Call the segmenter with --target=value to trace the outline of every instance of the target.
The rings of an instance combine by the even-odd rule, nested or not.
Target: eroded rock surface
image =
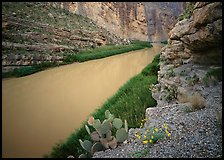
[[[176,22],[177,17],[183,10],[184,2],[143,2],[100,2],[70,2],[56,3],[52,2],[50,4],[56,7],[68,9],[71,12],[85,16],[93,20],[100,26],[107,29],[110,32],[114,33],[118,36],[128,39],[134,39],[154,41],[160,41],[168,39],[168,33],[173,26]]]

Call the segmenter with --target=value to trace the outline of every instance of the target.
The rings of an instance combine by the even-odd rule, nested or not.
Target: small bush
[[[194,6],[196,2],[188,2],[185,9],[183,13],[179,15],[178,20],[180,21],[184,19],[189,19],[191,16],[193,12],[194,8]]]
[[[168,44],[168,41],[166,40],[164,41],[159,42],[163,44]]]
[[[222,81],[222,68],[218,68],[214,69],[209,69],[209,70],[203,78],[203,82],[206,86],[215,85],[219,82]]]
[[[166,92],[165,99],[165,100],[169,102],[173,100],[177,99],[177,86],[175,85],[170,85],[167,87],[165,87]]]
[[[168,127],[166,123],[160,128],[156,126],[147,128],[143,128],[143,124],[146,120],[147,122],[148,123],[150,119],[149,118],[147,119],[143,119],[141,122],[141,126],[139,127],[143,129],[142,130],[138,132],[135,133],[135,135],[137,138],[138,139],[144,144],[151,144],[151,145],[158,142],[160,140],[165,139],[171,136],[171,134],[168,130]]]
[[[148,48],[152,47],[151,43],[147,41],[134,40],[130,43],[136,46],[148,47]]]
[[[197,92],[192,95],[194,96],[191,96],[190,101],[192,105],[192,107],[195,109],[193,110],[198,110],[204,108],[205,106],[205,99],[201,96],[202,95]]]
[[[189,98],[188,95],[184,94],[178,94],[177,98],[180,103],[184,103],[189,102]]]

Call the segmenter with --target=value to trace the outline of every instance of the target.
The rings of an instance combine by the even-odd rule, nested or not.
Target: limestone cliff
[[[145,3],[137,2],[73,2],[53,3],[48,3],[57,8],[58,7],[67,9],[71,12],[85,16],[95,21],[98,25],[119,36],[123,38],[132,39],[146,40],[153,41],[157,41],[166,40],[168,37],[168,33],[177,21],[177,17],[183,10],[184,2],[143,2]]]
[[[157,90],[154,94],[154,98],[158,101],[158,106],[164,106],[164,104],[176,103],[176,99],[178,95],[178,93],[187,92],[190,94],[195,92],[193,83],[194,84],[197,82],[203,83],[202,80],[203,76],[200,73],[198,69],[193,75],[192,68],[197,65],[202,66],[199,68],[203,68],[207,69],[214,66],[220,66],[222,63],[222,51],[221,47],[222,39],[222,3],[218,2],[211,3],[207,2],[199,2],[194,5],[194,9],[192,15],[189,19],[185,19],[177,23],[173,29],[169,33],[168,45],[162,49],[160,57],[160,70],[158,76],[158,81]],[[191,90],[187,90],[182,87],[186,86],[181,83],[187,82],[187,86],[191,86]],[[190,76],[187,78],[180,78],[184,74]],[[173,96],[169,97],[167,96],[171,94],[172,91]],[[202,72],[205,74],[208,71],[206,70]]]

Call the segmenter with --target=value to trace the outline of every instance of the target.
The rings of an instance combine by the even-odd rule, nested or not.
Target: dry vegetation
[[[180,103],[185,103],[189,102],[189,96],[186,94],[178,94],[177,98]]]
[[[194,95],[190,97],[190,103],[191,103],[193,108],[195,109],[193,110],[198,110],[204,108],[205,106],[205,100],[200,93],[196,92],[193,94]]]

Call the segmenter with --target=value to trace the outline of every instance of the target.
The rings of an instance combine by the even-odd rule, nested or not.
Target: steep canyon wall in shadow
[[[89,18],[93,20],[100,26],[107,29],[109,31],[114,33],[122,38],[143,40],[156,41],[166,40],[168,37],[168,33],[174,26],[177,21],[177,17],[183,10],[185,2],[132,2],[69,2],[57,3],[52,2],[49,4],[58,7],[68,9],[69,11]]]

